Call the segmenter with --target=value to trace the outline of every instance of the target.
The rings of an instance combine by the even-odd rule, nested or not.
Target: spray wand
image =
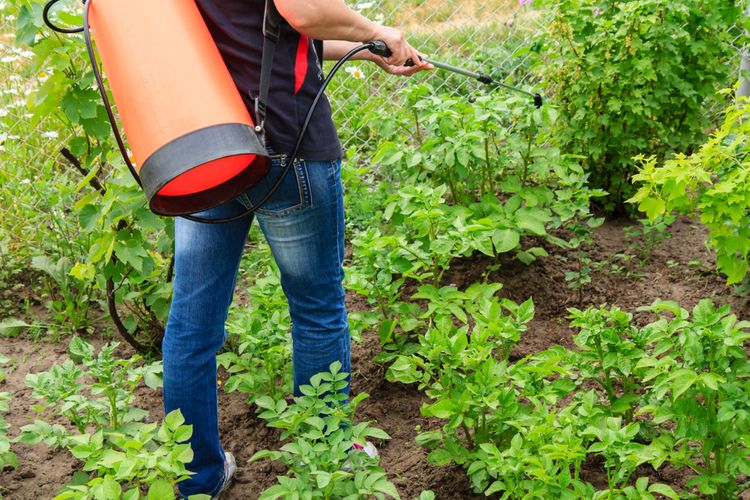
[[[506,89],[532,97],[535,107],[540,108],[543,103],[543,99],[540,93],[532,93],[520,88],[509,85],[499,81],[484,73],[469,71],[469,70],[426,58],[420,57],[420,60],[427,62],[438,68],[442,69],[475,79],[484,84],[494,84],[502,87]],[[379,40],[368,42],[370,52],[383,57],[388,57],[392,54],[390,50],[384,42]],[[413,66],[414,62],[410,59],[406,61],[405,66]]]

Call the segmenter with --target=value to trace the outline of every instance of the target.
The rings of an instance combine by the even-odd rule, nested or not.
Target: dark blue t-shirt
[[[294,30],[286,21],[282,21],[280,39],[275,51],[271,81],[267,106],[266,129],[267,145],[272,152],[290,154],[293,149],[297,136],[312,102],[323,81],[322,62],[322,42],[310,39]],[[254,116],[254,99],[259,93],[263,38],[262,30],[265,0],[195,0],[248,109]],[[309,160],[325,160],[341,158],[341,148],[332,119],[329,101],[324,96],[318,104],[307,131],[300,150],[300,157]]]

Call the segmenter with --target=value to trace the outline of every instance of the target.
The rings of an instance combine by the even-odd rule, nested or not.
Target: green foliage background
[[[742,6],[739,2],[702,0],[671,1],[667,0],[607,1],[585,0],[542,1],[550,11],[551,20],[547,36],[545,75],[548,88],[561,113],[558,131],[562,150],[567,153],[580,155],[593,185],[611,193],[604,206],[608,210],[622,210],[624,201],[633,193],[630,179],[635,170],[634,156],[648,153],[662,160],[676,153],[690,153],[698,147],[713,124],[725,98],[717,92],[736,82],[738,49],[733,43],[741,32],[734,28],[739,20]]]

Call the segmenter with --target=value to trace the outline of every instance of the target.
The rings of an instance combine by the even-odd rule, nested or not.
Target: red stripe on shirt
[[[300,38],[298,43],[295,61],[295,95],[300,89],[305,79],[308,69],[308,58],[309,38],[305,35],[300,34]]]

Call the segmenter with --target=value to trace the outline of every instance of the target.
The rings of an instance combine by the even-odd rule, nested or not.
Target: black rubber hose
[[[336,73],[346,61],[359,52],[372,49],[372,42],[355,47],[340,58],[331,70],[318,91],[309,109],[299,133],[292,153],[286,157],[286,162],[281,172],[273,185],[260,201],[243,212],[235,216],[218,219],[211,219],[187,215],[180,216],[189,220],[206,223],[223,223],[235,221],[243,218],[251,214],[263,205],[276,191],[291,168],[296,159],[303,140],[313,114],[325,90]]]
[[[54,31],[61,33],[68,34],[73,34],[82,32],[84,28],[83,27],[69,28],[63,28],[56,25],[50,20],[49,16],[49,12],[51,9],[59,0],[50,0],[44,7],[42,15],[45,23],[48,27]]]

